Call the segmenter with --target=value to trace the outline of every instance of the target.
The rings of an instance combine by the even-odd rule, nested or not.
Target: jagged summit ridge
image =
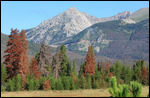
[[[50,19],[46,20],[39,25],[37,27],[26,30],[27,40],[31,41],[35,43],[41,43],[43,39],[45,39],[45,43],[50,45],[55,44],[60,44],[65,41],[69,39],[71,37],[77,34],[86,28],[94,24],[99,22],[103,22],[115,20],[123,19],[130,15],[131,13],[129,11],[123,12],[125,13],[120,13],[116,15],[111,17],[101,18],[97,18],[93,16],[89,15],[85,12],[81,12],[74,7],[72,7],[70,8],[56,16]]]

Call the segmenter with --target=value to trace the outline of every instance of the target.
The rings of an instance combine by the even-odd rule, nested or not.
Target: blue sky
[[[86,12],[90,15],[92,15],[98,18],[109,17],[125,11],[131,11],[132,13],[140,9],[140,8],[149,7],[149,1],[1,1],[1,32],[5,34],[10,34],[10,30],[11,28],[15,29],[16,27],[20,32],[22,28],[23,29],[27,29],[35,27],[45,20],[49,19],[63,12],[72,7],[76,7],[80,12]]]

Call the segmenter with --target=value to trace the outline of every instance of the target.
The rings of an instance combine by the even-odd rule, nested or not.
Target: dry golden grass
[[[69,91],[71,90],[57,91],[59,90],[54,91],[50,90],[51,91],[25,91],[9,92],[1,92],[1,96],[4,97],[110,97],[111,95],[108,90],[108,89],[88,89],[84,90],[79,90]],[[142,87],[142,92],[141,96],[144,97],[146,97],[149,91],[149,86],[146,86]]]

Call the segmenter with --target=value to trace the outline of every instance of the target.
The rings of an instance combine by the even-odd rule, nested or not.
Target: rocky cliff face
[[[56,45],[60,44],[69,39],[73,36],[79,33],[79,32],[92,25],[99,22],[104,22],[108,21],[124,19],[130,16],[132,13],[128,11],[121,13],[120,13],[116,15],[111,17],[101,18],[97,18],[93,16],[88,15],[86,12],[79,12],[75,7],[71,7],[73,8],[70,8],[64,12],[56,16],[41,23],[41,24],[34,28],[26,30],[27,40],[31,41],[35,43],[41,43],[44,39],[46,43],[47,44],[52,45],[56,44]]]

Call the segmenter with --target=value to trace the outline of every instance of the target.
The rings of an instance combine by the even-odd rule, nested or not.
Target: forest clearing
[[[1,92],[1,97],[109,97],[112,95],[110,94],[108,89],[90,89],[80,90],[82,89],[78,90],[55,90],[43,91],[45,90],[39,91],[23,91],[7,92]],[[147,97],[149,90],[149,86],[142,86],[142,90],[141,97]]]

